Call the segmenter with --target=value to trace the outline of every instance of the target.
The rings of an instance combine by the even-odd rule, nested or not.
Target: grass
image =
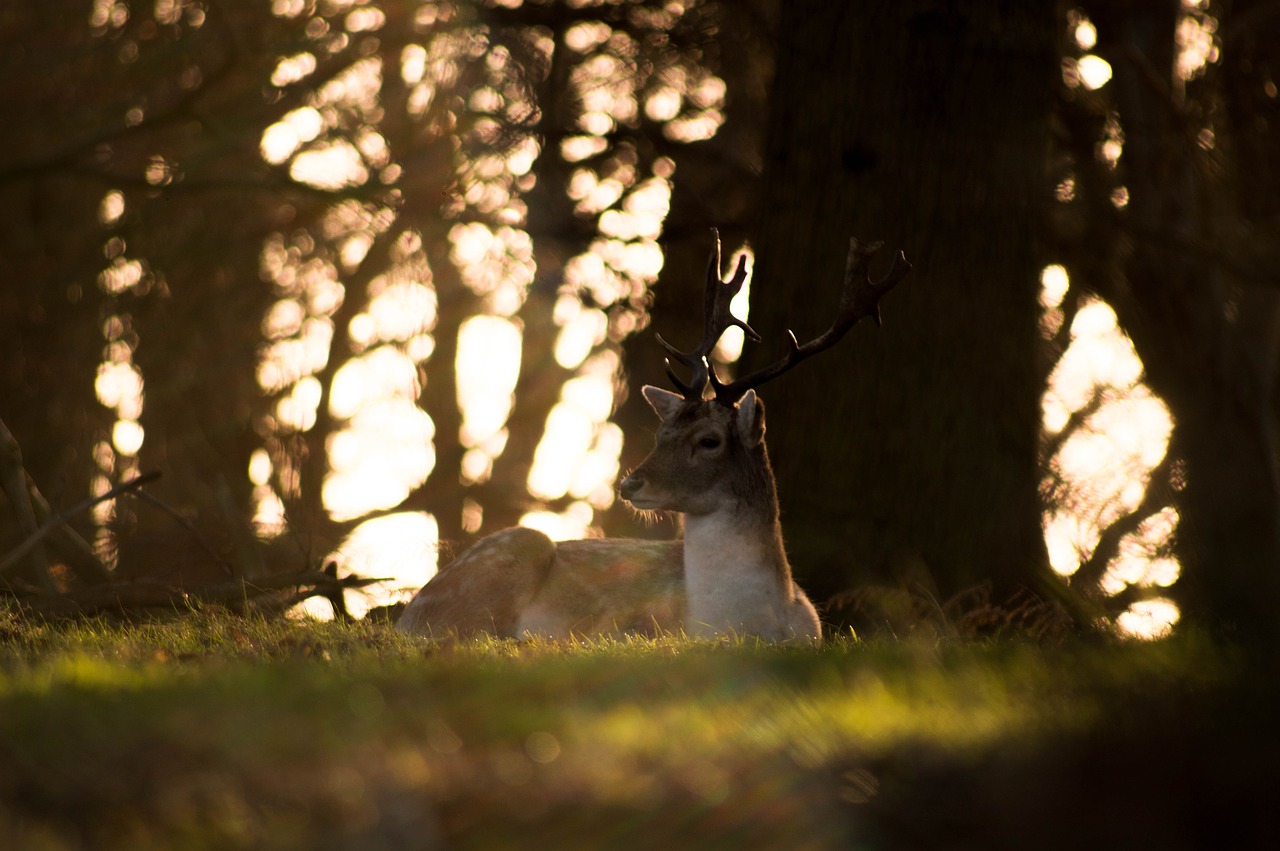
[[[0,614],[0,848],[704,848],[1075,847],[1088,839],[1190,849],[1215,807],[1232,805],[1237,828],[1256,828],[1241,812],[1259,761],[1253,725],[1270,725],[1269,692],[1243,686],[1240,665],[1228,651],[1188,638],[1151,644],[1042,647],[1018,642],[939,643],[831,641],[814,649],[679,640],[434,644],[401,637],[384,626],[255,621],[215,615],[147,625],[32,626]],[[1208,814],[1183,811],[1190,787]]]

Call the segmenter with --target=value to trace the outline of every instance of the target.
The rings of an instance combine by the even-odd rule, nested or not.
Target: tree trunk
[[[1033,228],[1043,182],[1048,112],[1055,65],[1053,4],[960,4],[917,0],[898,4],[795,3],[785,8],[766,154],[752,323],[766,342],[748,349],[746,369],[780,355],[783,330],[791,326],[802,341],[820,333],[834,316],[848,238],[885,240],[884,269],[892,251],[903,250],[916,269],[882,304],[884,328],[858,328],[839,347],[763,390],[788,545],[798,577],[819,599],[860,584],[920,581],[941,599],[987,581],[1000,599],[1026,585],[1041,591],[1053,587],[1041,530],[1037,486],[1040,381],[1037,376],[1038,271]]]
[[[1090,9],[1099,33],[1098,51],[1113,61],[1113,96],[1125,134],[1121,176],[1131,196],[1119,219],[1132,246],[1122,260],[1119,279],[1104,290],[1145,365],[1150,386],[1167,402],[1175,422],[1169,451],[1184,463],[1177,503],[1181,517],[1176,549],[1183,575],[1175,589],[1188,620],[1222,633],[1244,637],[1273,636],[1277,630],[1274,608],[1280,597],[1280,481],[1276,466],[1275,389],[1280,308],[1273,289],[1243,279],[1251,258],[1233,249],[1239,233],[1262,235],[1251,219],[1259,213],[1257,186],[1269,173],[1248,163],[1254,140],[1231,149],[1232,135],[1243,141],[1254,131],[1237,112],[1222,128],[1228,153],[1235,153],[1241,191],[1233,195],[1217,169],[1205,169],[1195,137],[1195,115],[1174,91],[1175,31],[1181,8],[1176,0],[1161,3],[1115,3]],[[1231,69],[1248,68],[1248,63],[1228,53],[1225,62]]]

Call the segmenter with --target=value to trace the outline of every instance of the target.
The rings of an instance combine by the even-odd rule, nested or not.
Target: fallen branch
[[[5,574],[22,562],[25,556],[41,545],[43,540],[73,517],[102,502],[113,499],[123,493],[131,491],[160,478],[161,473],[157,471],[145,473],[113,487],[101,495],[84,500],[66,511],[58,512],[51,516],[22,542],[0,561],[0,576]]]
[[[69,591],[54,597],[13,588],[0,588],[0,597],[9,596],[25,613],[54,618],[76,618],[108,613],[128,616],[159,610],[172,613],[196,612],[208,605],[220,605],[243,610],[271,595],[291,589],[297,589],[287,598],[291,605],[314,596],[327,596],[389,580],[385,578],[364,578],[354,575],[338,578],[319,571],[305,572],[193,586],[179,586],[146,581],[118,582]]]
[[[21,531],[28,536],[12,558],[0,563],[0,575],[29,557],[31,578],[39,584],[45,593],[56,593],[56,587],[49,569],[47,556],[41,543],[47,532],[42,534],[37,522],[27,486],[27,476],[22,457],[21,447],[4,422],[0,419],[0,491],[6,495],[11,505],[11,509]]]
[[[111,573],[101,561],[90,544],[69,524],[64,523],[51,533],[51,545],[59,550],[70,568],[85,582],[93,585],[111,580]],[[28,474],[27,481],[31,501],[37,518],[42,524],[49,521],[57,513]]]

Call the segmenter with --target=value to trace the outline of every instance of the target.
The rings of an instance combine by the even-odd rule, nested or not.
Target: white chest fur
[[[685,517],[684,562],[688,604],[687,630],[694,635],[737,633],[786,638],[789,606],[793,603],[789,573],[773,529],[744,528],[741,519],[723,511],[707,515]]]

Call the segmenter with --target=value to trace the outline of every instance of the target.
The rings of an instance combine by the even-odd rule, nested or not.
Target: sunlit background
[[[584,20],[564,30],[560,42],[538,29],[528,54],[565,65],[574,131],[540,145],[533,133],[514,132],[540,110],[511,52],[448,3],[423,3],[413,11],[418,40],[401,46],[396,63],[373,51],[315,85],[311,95],[260,134],[261,161],[318,190],[384,186],[392,202],[337,196],[314,226],[280,229],[257,246],[261,279],[275,301],[261,318],[256,380],[270,407],[253,424],[260,441],[244,472],[255,488],[255,532],[265,540],[287,535],[303,481],[299,436],[323,435],[322,506],[333,521],[360,520],[333,553],[343,571],[393,579],[347,597],[352,614],[409,596],[436,571],[438,523],[430,512],[397,510],[432,474],[441,456],[456,449],[459,482],[474,493],[461,504],[460,528],[467,533],[493,532],[482,495],[509,443],[521,374],[553,365],[563,372],[523,482],[528,508],[519,520],[560,540],[599,534],[598,515],[612,505],[624,435],[612,419],[622,380],[621,341],[645,326],[644,297],[663,269],[661,238],[678,170],[668,156],[644,157],[612,141],[616,129],[654,121],[673,146],[710,139],[723,125],[727,83],[693,57],[673,54],[667,64],[638,66],[635,37],[598,20]],[[1063,577],[1092,570],[1110,595],[1135,586],[1147,589],[1117,620],[1124,632],[1147,637],[1164,634],[1178,618],[1178,608],[1161,594],[1180,574],[1167,546],[1179,516],[1147,487],[1165,461],[1172,421],[1164,404],[1143,384],[1143,367],[1107,303],[1081,294],[1060,265],[1042,271],[1042,335],[1065,343],[1043,396],[1045,535],[1052,568]],[[139,341],[125,310],[106,319],[95,392],[117,419],[95,449],[98,494],[138,470],[146,381],[133,356]],[[420,227],[394,201],[406,167],[381,130],[391,92],[447,145],[452,177],[442,188],[449,270],[429,261]],[[313,46],[279,57],[270,83],[281,90],[310,81],[326,58],[356,45],[374,44],[389,14],[378,2],[274,0],[271,10],[282,19],[306,18]],[[530,298],[540,272],[529,220],[531,192],[559,192],[595,233],[586,250],[564,259],[553,296]],[[97,216],[108,234],[98,285],[108,293],[142,292],[164,284],[113,230],[128,212],[122,190],[105,190]],[[1216,60],[1213,19],[1189,1],[1179,33],[1179,72],[1185,81]],[[1069,22],[1082,55],[1062,66],[1065,86],[1095,90],[1107,85],[1112,69],[1089,51],[1097,39],[1092,22],[1073,12]],[[89,25],[105,39],[129,22],[130,4],[95,0]],[[155,19],[202,27],[198,5],[157,0]],[[423,402],[441,391],[456,397],[457,427],[443,430]],[[528,363],[530,322],[555,327],[544,362]],[[690,4],[671,2],[661,10],[645,7],[654,31],[670,28]],[[1124,154],[1123,130],[1116,125],[1099,153],[1113,168]],[[452,360],[452,379],[442,391],[425,380],[434,359]],[[145,176],[156,187],[174,179],[174,165],[157,156]],[[549,158],[565,185],[539,188],[534,165]],[[383,243],[388,246],[377,273],[351,283]],[[112,502],[95,508],[101,536],[109,536]],[[729,335],[721,345],[722,360],[735,360],[742,342]],[[319,618],[333,615],[328,602],[312,599],[304,611]],[[1099,546],[1122,518],[1137,518],[1106,547]],[[1057,188],[1059,201],[1070,201],[1075,187],[1068,179]],[[744,287],[734,311],[747,316],[750,290]],[[466,300],[450,295],[455,284],[465,288]]]

